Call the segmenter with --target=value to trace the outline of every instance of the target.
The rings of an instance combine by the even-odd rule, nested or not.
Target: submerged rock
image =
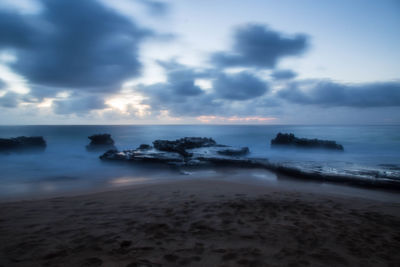
[[[144,149],[146,150],[138,149],[132,150],[126,150],[122,151],[114,150],[109,150],[99,157],[100,159],[105,160],[128,161],[135,162],[154,162],[170,164],[175,165],[184,165],[184,158],[180,154],[173,152],[166,152],[158,151],[154,149]]]
[[[145,150],[152,149],[152,146],[151,146],[147,144],[142,144],[136,149]]]
[[[21,136],[20,137],[12,138],[4,139],[6,138],[0,138],[0,151],[3,152],[17,151],[30,150],[44,150],[46,147],[46,142],[42,136],[31,137]]]
[[[343,146],[339,144],[338,145],[335,141],[325,140],[314,139],[300,138],[295,137],[295,135],[291,133],[290,134],[284,133],[278,133],[276,137],[275,138],[271,140],[271,146],[292,146],[304,148],[319,148],[328,149],[339,150],[343,150]]]
[[[155,148],[161,151],[174,152],[178,153],[183,156],[186,157],[190,157],[193,155],[185,150],[191,149],[205,147],[217,146],[216,142],[211,138],[190,137],[186,137],[184,138],[178,139],[174,141],[164,140],[156,140],[153,142],[154,148]]]
[[[229,148],[221,150],[220,149],[217,153],[221,155],[232,156],[241,156],[246,155],[250,152],[248,147],[243,147],[241,148]]]
[[[90,144],[86,146],[87,150],[93,151],[94,150],[104,150],[102,151],[116,149],[116,148],[114,145],[114,140],[112,139],[110,134],[97,134],[87,137],[91,140]]]

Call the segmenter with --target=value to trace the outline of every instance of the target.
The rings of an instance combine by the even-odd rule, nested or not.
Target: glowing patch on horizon
[[[142,104],[144,97],[138,94],[127,94],[125,95],[120,95],[116,97],[108,99],[105,103],[113,109],[125,114],[129,114],[133,109],[135,114],[135,115],[139,117],[143,117],[150,114],[150,106],[148,105]]]
[[[139,177],[135,178],[131,177],[121,177],[114,179],[109,182],[114,186],[120,186],[131,185],[133,184],[147,182],[151,180],[150,178]]]
[[[181,121],[182,119],[183,118],[171,116],[169,110],[160,110],[160,115],[157,116],[157,120],[158,119],[162,121],[171,122]]]
[[[195,118],[202,123],[212,123],[210,122],[216,123],[221,122],[219,123],[236,122],[249,122],[264,123],[276,120],[278,118],[272,117],[251,116],[243,117],[233,116],[229,117],[217,116],[200,116]]]

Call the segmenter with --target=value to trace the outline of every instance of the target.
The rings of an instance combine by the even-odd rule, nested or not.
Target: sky
[[[344,124],[400,124],[400,0],[329,0],[325,1],[311,0],[246,0],[202,0],[84,0],[1,0],[0,6],[0,125],[25,124]]]

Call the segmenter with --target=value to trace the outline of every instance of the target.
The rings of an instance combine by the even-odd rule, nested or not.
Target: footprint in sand
[[[145,260],[138,260],[136,261],[131,263],[126,266],[127,267],[159,267],[163,266],[161,264],[153,263],[149,261]]]
[[[164,259],[165,259],[170,262],[176,262],[179,258],[180,257],[174,254],[166,254],[165,256],[164,254]]]
[[[84,267],[94,267],[101,266],[103,262],[101,259],[94,257],[93,258],[89,258],[85,259],[81,266]]]

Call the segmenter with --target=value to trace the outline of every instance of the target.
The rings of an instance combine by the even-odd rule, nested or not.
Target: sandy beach
[[[222,181],[193,179],[184,181],[142,185],[112,191],[74,196],[37,200],[0,203],[0,266],[199,266],[400,266],[400,200],[363,198],[323,192],[312,192]]]

